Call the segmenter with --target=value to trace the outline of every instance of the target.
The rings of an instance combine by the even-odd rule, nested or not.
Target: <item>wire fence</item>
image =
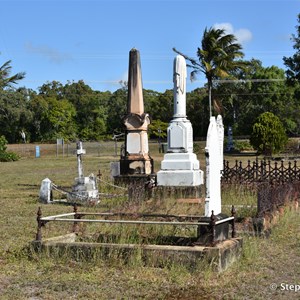
[[[54,144],[9,144],[7,150],[14,152],[18,154],[22,157],[36,157],[38,152],[40,156],[51,156],[65,157],[72,156],[76,154],[76,142],[71,143]],[[97,156],[99,157],[104,156],[119,156],[121,147],[124,141],[116,141],[118,142],[110,141],[103,142],[84,142],[83,147],[86,151],[86,155]]]
[[[279,184],[272,184],[265,182],[266,183],[261,183],[257,185],[257,212],[258,216],[263,216],[265,213],[274,211],[280,207],[293,201],[299,201],[300,186],[300,182],[296,182]]]

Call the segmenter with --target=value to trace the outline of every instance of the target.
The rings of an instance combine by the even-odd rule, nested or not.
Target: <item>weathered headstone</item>
[[[221,116],[218,116],[216,121],[216,118],[212,116],[210,119],[210,122],[207,134],[207,138],[205,150],[206,158],[206,188],[205,211],[205,216],[207,217],[211,216],[212,210],[216,216],[221,213],[221,172],[223,168],[223,146],[224,132],[222,118]]]
[[[186,63],[184,57],[179,54],[174,60],[173,71],[174,93],[174,111],[173,118],[170,122],[168,128],[168,149],[161,164],[161,169],[157,174],[157,186],[172,186],[176,187],[181,186],[186,187],[197,186],[203,183],[203,173],[200,169],[200,164],[196,156],[193,152],[193,131],[191,123],[187,118],[186,113]]]
[[[52,199],[52,183],[50,179],[48,178],[46,178],[42,181],[40,189],[39,198],[40,202],[47,204],[51,203]]]

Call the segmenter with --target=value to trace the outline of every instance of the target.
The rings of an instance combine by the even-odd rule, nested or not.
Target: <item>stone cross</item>
[[[82,146],[82,142],[80,141],[79,140],[76,144],[77,150],[76,150],[78,166],[78,177],[84,177],[83,173],[82,158],[82,154],[85,154],[86,152],[86,151]]]

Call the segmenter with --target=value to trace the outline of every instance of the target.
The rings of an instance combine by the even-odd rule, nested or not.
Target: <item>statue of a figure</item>
[[[173,71],[174,93],[174,116],[172,117],[181,117],[185,118],[186,116],[186,76],[187,78],[186,62],[183,56],[181,55],[177,55],[174,60]]]

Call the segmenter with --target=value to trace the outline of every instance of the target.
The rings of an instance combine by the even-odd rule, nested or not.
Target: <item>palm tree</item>
[[[6,62],[1,66],[0,67],[0,90],[5,88],[7,87],[11,87],[12,85],[17,83],[17,81],[21,80],[25,77],[25,73],[23,72],[18,73],[12,76],[10,76],[11,72],[11,60],[10,60]]]
[[[212,27],[208,29],[205,27],[201,43],[202,48],[198,48],[197,52],[198,60],[187,56],[182,53],[175,48],[172,49],[177,53],[185,57],[191,64],[187,64],[188,67],[192,68],[191,75],[191,80],[195,79],[196,74],[202,72],[206,76],[209,94],[209,106],[210,116],[212,116],[212,106],[211,104],[213,80],[224,78],[233,77],[233,73],[240,69],[246,69],[247,63],[241,60],[236,60],[242,58],[244,55],[242,51],[242,47],[237,41],[236,37],[232,34],[226,34],[224,29],[217,29]]]

